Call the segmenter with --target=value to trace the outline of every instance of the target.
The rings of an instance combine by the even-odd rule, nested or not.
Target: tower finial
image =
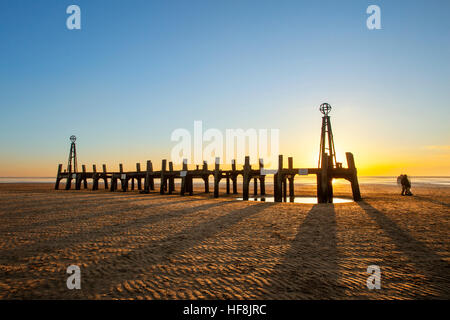
[[[328,115],[331,110],[332,109],[330,104],[326,103],[324,103],[320,105],[320,109],[321,113],[325,115],[325,116]]]

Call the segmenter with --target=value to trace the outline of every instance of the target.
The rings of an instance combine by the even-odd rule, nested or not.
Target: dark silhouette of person
[[[411,183],[409,177],[406,174],[402,175],[401,176],[402,194],[402,195],[411,196],[412,196],[412,194],[410,190],[411,188]]]
[[[404,195],[405,189],[404,184],[403,186],[402,180],[404,175],[402,174],[398,176],[397,179],[397,183],[399,186],[400,184],[402,188],[401,195]]]

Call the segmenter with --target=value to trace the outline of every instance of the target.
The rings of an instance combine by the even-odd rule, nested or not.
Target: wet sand
[[[321,299],[450,299],[450,187],[422,186],[413,188],[414,197],[401,197],[397,186],[361,185],[364,201],[356,203],[322,204],[272,203],[236,201],[232,196],[216,199],[200,193],[190,196],[147,194],[84,190],[78,191],[54,191],[52,184],[0,184],[0,299]],[[66,268],[73,264],[81,267],[81,290],[69,290],[66,286]],[[381,269],[381,290],[369,290],[366,285],[368,265],[378,265]],[[296,186],[296,195],[314,196],[315,186]],[[335,196],[350,198],[350,189],[347,185],[336,185]]]

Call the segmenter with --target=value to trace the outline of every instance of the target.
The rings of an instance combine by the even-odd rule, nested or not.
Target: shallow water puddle
[[[301,203],[306,204],[317,204],[318,202],[316,197],[297,197],[291,198],[287,197],[289,198],[283,198],[281,202]],[[272,196],[265,196],[263,197],[260,196],[256,197],[249,197],[249,201],[254,201],[271,202],[275,202],[274,197]],[[351,199],[350,199],[334,197],[333,199],[333,203],[346,203],[355,202]],[[241,198],[236,198],[236,200],[243,200],[242,196]]]

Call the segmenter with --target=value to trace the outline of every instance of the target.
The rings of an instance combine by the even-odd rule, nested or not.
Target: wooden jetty
[[[352,153],[346,152],[347,168],[343,168],[341,163],[337,162],[330,117],[331,106],[327,103],[320,104],[320,110],[323,115],[320,145],[319,162],[317,168],[293,168],[293,157],[288,157],[288,168],[283,168],[283,156],[279,155],[277,170],[265,170],[262,158],[260,159],[258,168],[252,168],[249,156],[245,157],[244,166],[238,170],[236,166],[236,161],[232,159],[231,170],[224,170],[220,168],[220,159],[216,158],[213,170],[208,169],[208,165],[205,161],[200,169],[198,164],[195,169],[189,169],[185,158],[181,170],[174,170],[173,163],[169,161],[167,169],[167,159],[162,160],[161,170],[154,172],[152,162],[148,159],[145,171],[141,171],[140,163],[136,163],[136,171],[124,172],[121,163],[118,172],[108,172],[104,164],[102,172],[98,172],[94,164],[92,172],[86,172],[86,166],[82,164],[82,172],[77,172],[77,161],[75,144],[76,136],[70,136],[71,146],[67,171],[62,172],[62,163],[58,167],[55,189],[59,188],[60,180],[66,180],[65,190],[70,189],[74,180],[76,190],[88,187],[88,179],[92,180],[92,190],[98,190],[99,180],[103,180],[105,189],[116,192],[120,181],[121,191],[127,191],[131,185],[132,191],[137,183],[137,189],[146,194],[155,189],[155,179],[160,179],[160,194],[174,194],[175,190],[175,180],[179,179],[181,183],[180,195],[193,194],[193,179],[203,179],[205,193],[209,193],[209,179],[212,175],[214,179],[214,197],[219,198],[219,185],[222,180],[226,180],[226,193],[238,194],[237,179],[240,174],[243,180],[242,185],[243,200],[249,199],[251,181],[253,180],[253,195],[258,196],[258,181],[260,186],[259,195],[266,196],[265,181],[267,175],[273,175],[274,183],[274,198],[276,202],[286,201],[287,197],[291,199],[295,198],[294,189],[294,179],[296,175],[304,175],[315,174],[317,179],[317,197],[319,203],[333,203],[333,179],[347,179],[351,185],[354,201],[360,201],[361,197],[354,158]],[[232,183],[232,192],[230,189]]]
[[[265,169],[261,158],[257,168],[252,168],[249,156],[245,157],[244,165],[239,170],[236,166],[236,161],[232,160],[231,170],[224,170],[220,168],[220,159],[216,158],[214,169],[209,169],[206,161],[201,168],[197,164],[194,170],[189,168],[185,159],[180,170],[174,170],[172,162],[167,163],[166,159],[162,160],[161,169],[154,171],[152,162],[148,160],[146,166],[146,170],[142,172],[140,163],[136,163],[136,171],[123,171],[123,165],[119,163],[119,171],[107,171],[106,165],[102,165],[102,171],[97,171],[96,165],[92,165],[92,171],[88,172],[83,164],[81,172],[62,171],[62,164],[58,165],[55,189],[59,189],[61,180],[65,181],[65,189],[70,190],[73,184],[76,190],[80,190],[82,185],[84,189],[88,189],[88,180],[92,180],[92,190],[98,190],[100,180],[104,181],[104,188],[113,191],[121,190],[125,192],[136,188],[142,193],[149,193],[155,190],[155,180],[159,181],[159,194],[175,194],[175,179],[180,181],[179,195],[193,195],[193,179],[201,179],[204,183],[204,192],[209,194],[209,179],[212,175],[214,188],[213,194],[215,198],[219,197],[219,186],[221,181],[225,180],[226,186],[226,194],[238,194],[238,186],[237,182],[238,176],[242,176],[242,198],[247,201],[250,196],[250,188],[253,179],[253,195],[266,196],[265,185],[266,177],[271,174],[274,179],[274,197],[276,202],[286,201],[287,197],[294,198],[294,179],[296,175],[304,175],[315,174],[317,178],[317,197],[319,203],[333,203],[333,192],[332,179],[345,179],[350,182],[354,200],[358,202],[361,198],[357,176],[357,171],[352,153],[346,153],[348,167],[344,169],[340,163],[334,167],[330,158],[325,154],[320,168],[293,168],[293,157],[288,157],[288,167],[283,167],[283,156],[279,154],[278,169],[274,170]]]

